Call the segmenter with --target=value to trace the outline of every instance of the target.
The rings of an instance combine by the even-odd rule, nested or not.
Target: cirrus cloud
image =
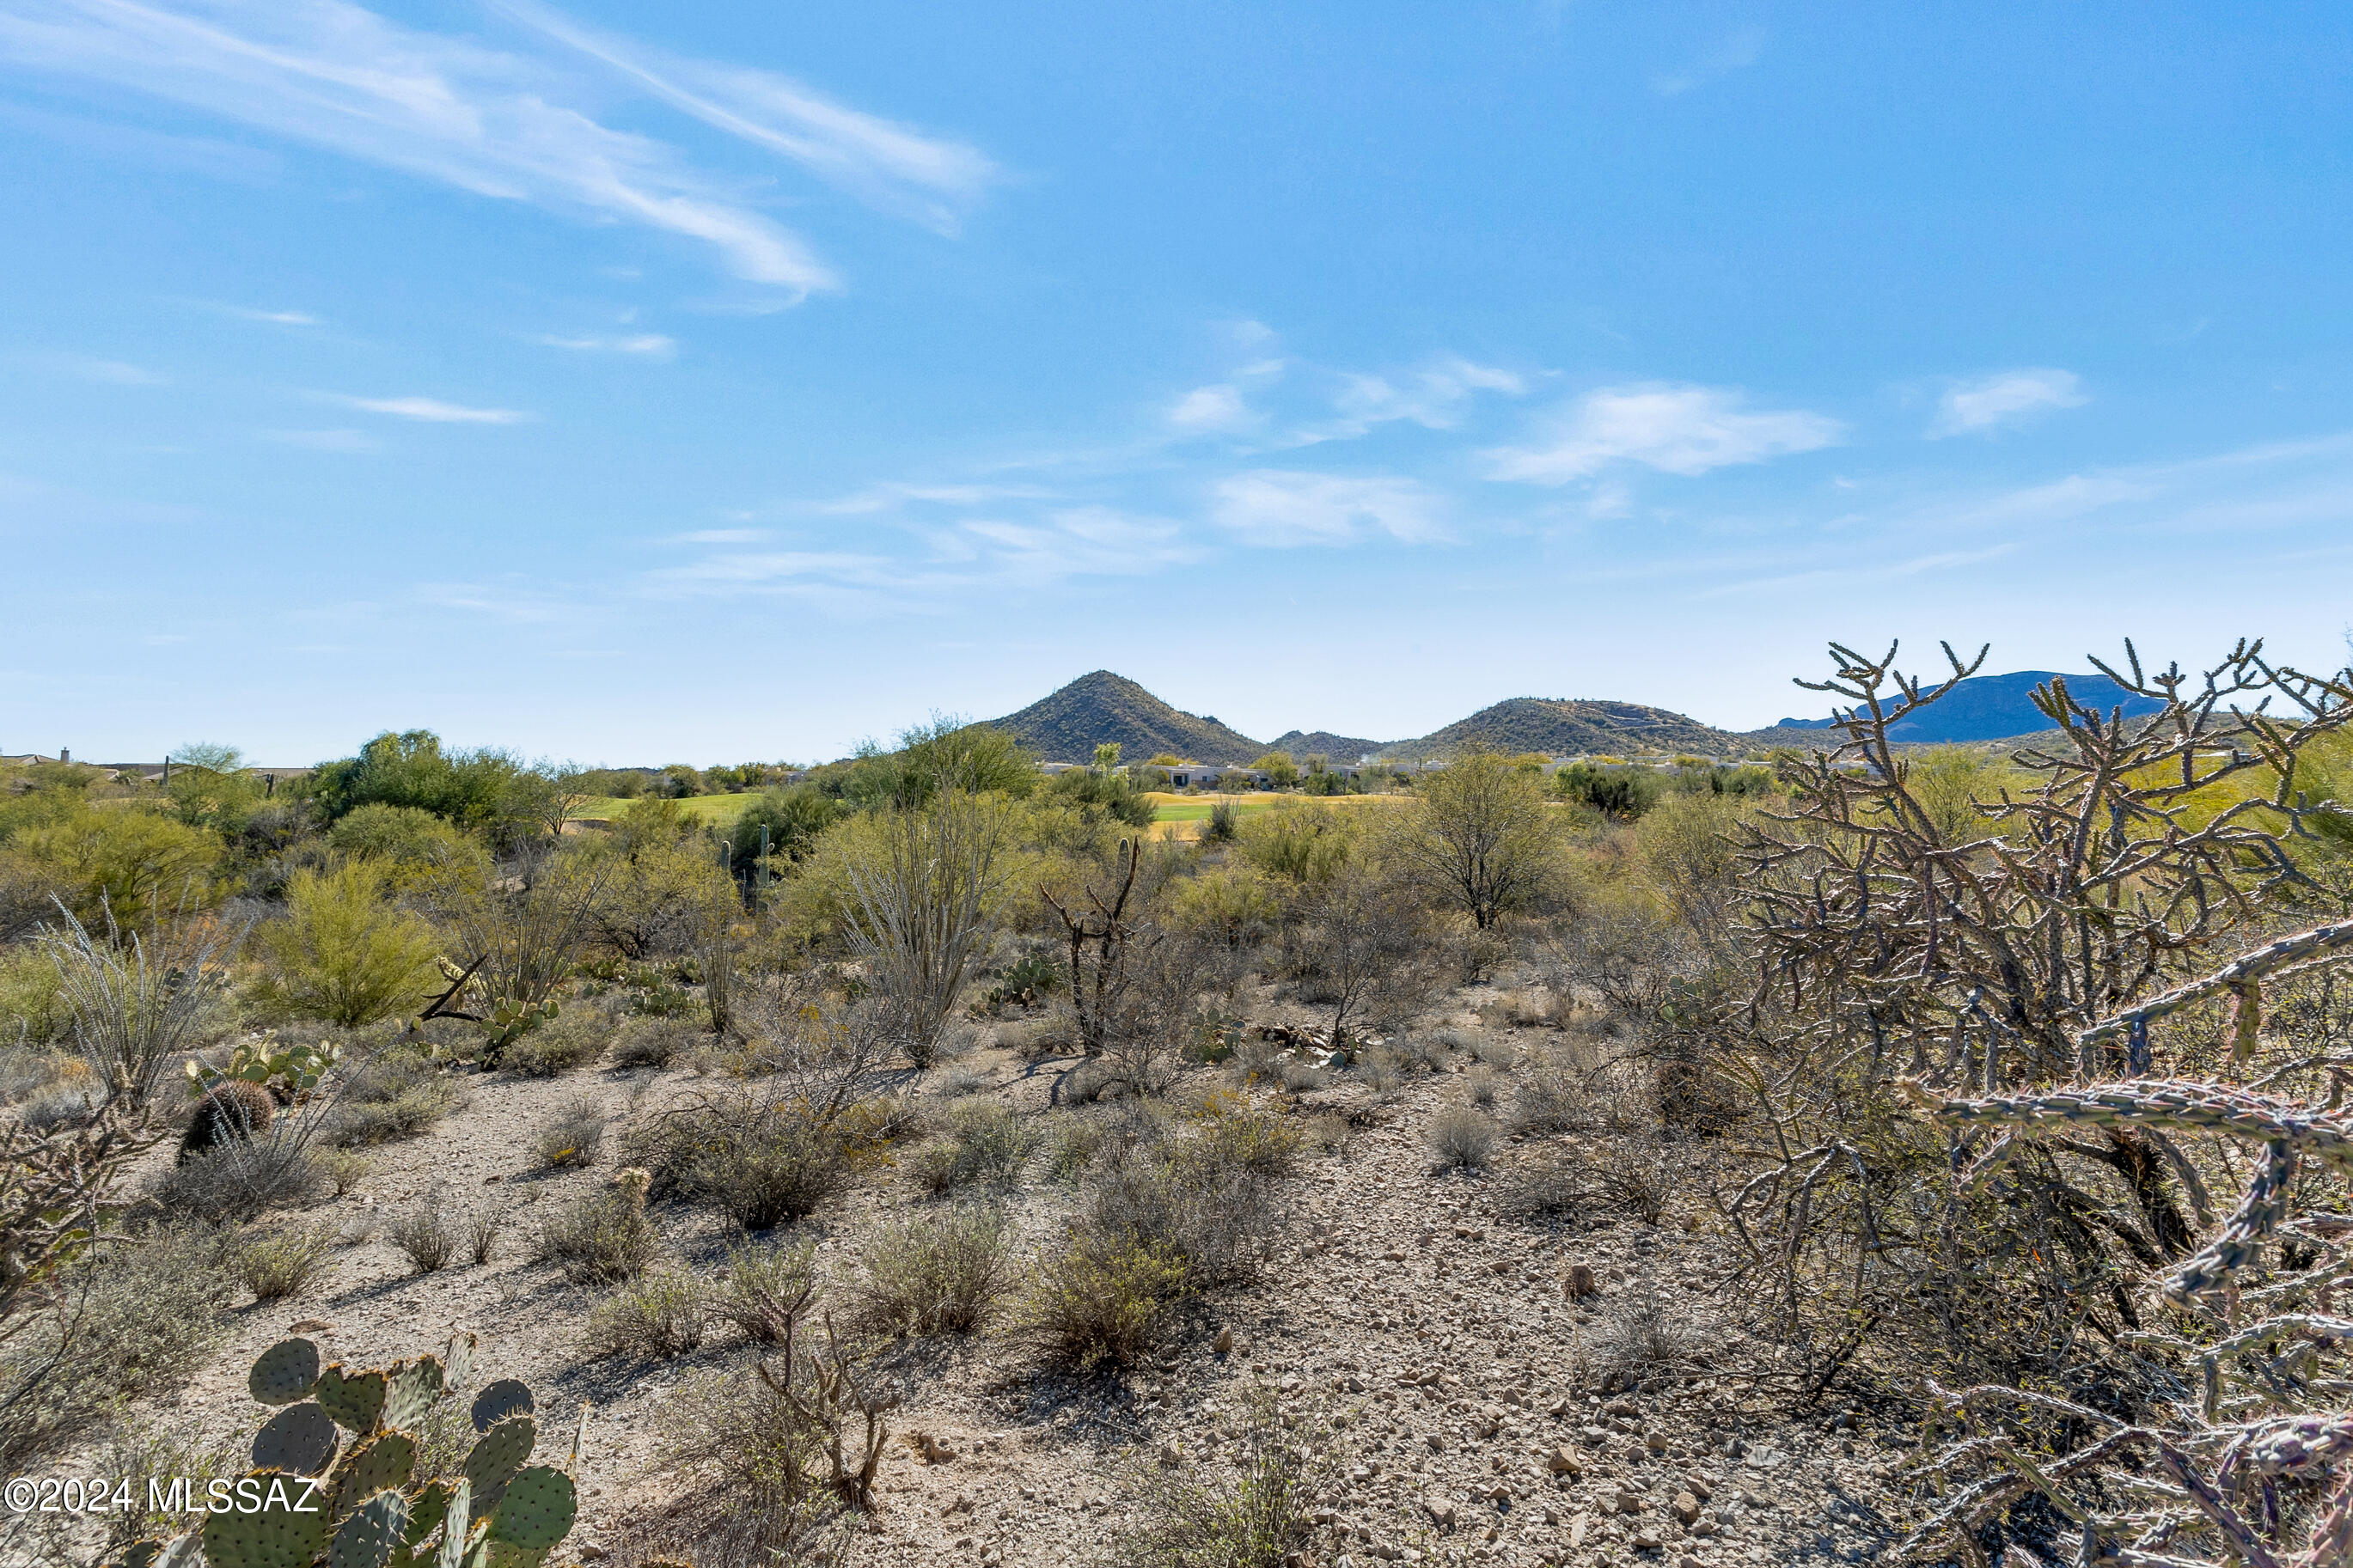
[[[1395,476],[1348,477],[1262,468],[1220,480],[1212,492],[1211,516],[1218,524],[1250,544],[1272,547],[1350,544],[1379,532],[1407,543],[1443,542],[1448,534],[1439,518],[1440,498],[1415,480]]]
[[[1749,410],[1738,391],[1684,384],[1648,384],[1596,390],[1557,416],[1547,439],[1535,446],[1487,451],[1490,478],[1552,485],[1588,479],[1619,463],[1631,463],[1682,476],[1695,477],[1718,468],[1757,463],[1778,457],[1814,450],[1839,443],[1845,432],[1840,422],[1805,410]]]
[[[2088,400],[2075,374],[2061,369],[2035,366],[2001,373],[1955,384],[1940,400],[1938,415],[1926,432],[1932,439],[1987,430],[2045,411],[2082,405]]]

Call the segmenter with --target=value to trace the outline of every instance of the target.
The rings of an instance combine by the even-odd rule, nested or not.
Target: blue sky
[[[1295,726],[1403,737],[1515,694],[1630,698],[1741,728],[1813,709],[1788,679],[1819,672],[1824,641],[1994,644],[1989,668],[2074,668],[2121,641],[2190,664],[2252,635],[2295,664],[2343,664],[2353,542],[2353,312],[2348,310],[2353,13],[2324,5],[2143,7],[1212,3],[646,6],[510,0],[362,6],[339,0],[0,0],[0,748],[141,759],[201,737],[284,763],[342,753],[385,726],[593,762],[828,757],[937,710],[992,716],[1101,666],[1261,737]]]

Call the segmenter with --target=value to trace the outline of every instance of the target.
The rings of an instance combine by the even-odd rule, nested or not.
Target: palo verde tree
[[[1491,928],[1504,912],[1525,903],[1540,890],[1557,865],[1559,836],[1556,819],[1548,813],[1538,781],[1493,752],[1473,749],[1420,780],[1418,799],[1392,846],[1396,859],[1436,903],[1458,910],[1482,930]]]

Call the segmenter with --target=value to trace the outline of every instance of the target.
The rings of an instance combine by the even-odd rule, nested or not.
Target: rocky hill
[[[1520,698],[1497,703],[1416,741],[1389,743],[1391,752],[1418,751],[1439,756],[1478,743],[1506,752],[1542,752],[1552,754],[1652,752],[1736,753],[1750,749],[1746,739],[1666,710],[1625,701]]]
[[[1890,739],[1909,743],[1940,743],[1991,741],[2021,737],[2050,730],[2052,722],[2031,701],[2032,689],[2060,676],[2057,671],[2031,670],[1970,678],[1946,697],[1915,716],[1899,720],[1889,727]],[[2162,705],[2154,700],[2135,696],[2102,674],[2066,674],[2070,693],[2079,701],[2105,710],[2121,706],[2128,718],[2155,711]],[[1824,719],[1786,719],[1771,729],[1755,732],[1754,738],[1767,743],[1807,743],[1806,731],[1828,727],[1831,721]]]
[[[1127,761],[1139,762],[1164,752],[1191,762],[1224,763],[1252,762],[1269,748],[1209,718],[1178,710],[1134,682],[1104,669],[1080,678],[1029,707],[989,723],[1010,732],[1045,761],[1086,762],[1098,743],[1116,742]]]
[[[1322,755],[1334,763],[1353,763],[1367,753],[1377,753],[1383,750],[1383,742],[1365,738],[1338,735],[1328,731],[1305,731],[1294,730],[1279,736],[1271,744],[1271,749],[1287,752],[1296,761],[1303,761],[1310,755]]]

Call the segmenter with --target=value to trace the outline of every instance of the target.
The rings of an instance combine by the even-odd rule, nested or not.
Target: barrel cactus
[[[532,1462],[538,1434],[530,1391],[509,1379],[492,1384],[472,1410],[478,1438],[454,1478],[416,1475],[420,1445],[413,1428],[470,1379],[476,1337],[460,1333],[443,1353],[364,1370],[323,1363],[314,1342],[293,1338],[269,1348],[254,1363],[248,1384],[258,1402],[276,1407],[252,1440],[252,1470],[212,1502],[197,1529],[178,1538],[136,1542],[116,1560],[117,1568],[540,1568],[577,1518],[577,1438],[565,1463]],[[207,1499],[191,1498],[191,1510],[206,1510]]]

